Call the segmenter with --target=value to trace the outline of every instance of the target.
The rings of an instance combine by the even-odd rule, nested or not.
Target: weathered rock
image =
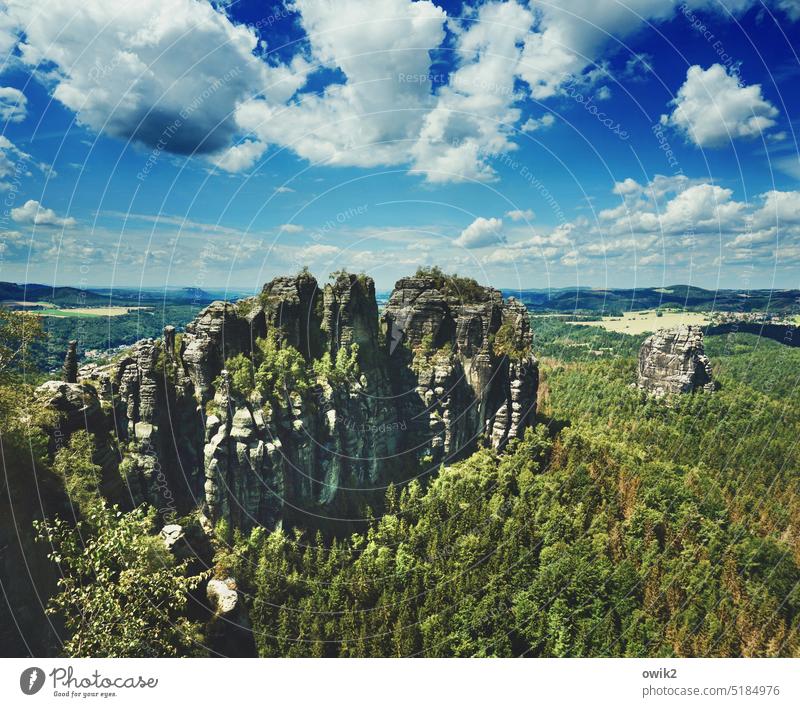
[[[523,434],[524,428],[531,425],[535,416],[539,366],[529,351],[532,338],[527,312],[522,304],[513,300],[504,303],[500,291],[457,280],[443,283],[433,277],[412,277],[398,281],[383,314],[389,356],[399,373],[393,377],[394,392],[402,404],[403,418],[414,431],[412,444],[423,449],[432,463],[463,457],[483,441],[499,448]],[[503,325],[510,327],[520,344],[521,357],[517,361],[496,353],[493,346],[494,337]]]
[[[223,579],[210,579],[207,585],[207,596],[218,615],[226,615],[236,610],[238,602],[238,595],[236,581],[230,577]]]
[[[168,524],[161,529],[160,534],[164,542],[164,544],[167,550],[172,550],[176,543],[184,538],[185,534],[182,526],[177,524]]]
[[[711,391],[715,389],[710,362],[704,351],[703,332],[699,326],[681,326],[674,329],[662,329],[646,339],[639,352],[638,365],[638,386],[656,396],[681,393],[690,393],[697,390]]]
[[[214,302],[200,312],[197,318],[186,327],[186,332],[182,338],[180,356],[184,369],[194,388],[197,399],[202,406],[213,397],[213,383],[223,368],[226,359],[244,351],[249,353],[254,342],[249,321],[238,313],[236,305],[226,302]]]
[[[94,448],[93,461],[101,467],[101,491],[115,502],[120,500],[121,488],[118,470],[120,456],[116,441],[111,434],[111,427],[107,414],[103,409],[97,389],[89,383],[69,383],[58,381],[48,381],[38,387],[34,393],[39,403],[58,413],[54,423],[45,429],[49,437],[49,450],[52,455],[67,444],[71,435],[81,429],[93,435],[95,444]]]
[[[260,295],[234,304],[214,301],[187,328],[176,351],[174,328],[165,327],[163,340],[140,340],[112,365],[83,367],[82,374],[96,389],[94,407],[126,448],[121,470],[134,503],[149,502],[161,512],[166,522],[200,509],[214,522],[223,518],[235,527],[274,526],[301,515],[359,517],[365,503],[380,503],[386,483],[401,482],[418,473],[420,463],[456,460],[483,443],[501,448],[533,423],[538,381],[537,363],[529,352],[531,336],[526,308],[512,299],[505,303],[499,291],[460,281],[448,287],[430,277],[400,279],[380,322],[373,280],[341,272],[322,289],[308,272],[294,277],[280,277],[267,284]],[[270,333],[281,347],[294,347],[305,359],[307,383],[293,389],[291,381],[276,382],[274,389],[244,392],[234,389],[224,366],[236,354],[258,358],[255,342]],[[501,327],[509,328],[519,346],[511,356],[494,350],[493,342]],[[356,350],[357,367],[346,364]]]
[[[77,359],[77,340],[72,340],[68,342],[68,346],[63,366],[63,380],[68,383],[77,383],[78,368]]]
[[[307,359],[318,358],[322,352],[321,335],[321,327],[323,316],[321,311],[322,299],[322,292],[313,276],[306,272],[293,277],[277,277],[264,286],[260,298],[265,328],[280,329],[287,343],[297,349]]]
[[[168,357],[172,360],[175,356],[175,352],[176,330],[174,326],[168,325],[164,327],[163,334],[164,349]]]
[[[105,426],[107,422],[101,408],[100,400],[97,391],[93,386],[86,383],[73,383],[58,381],[47,381],[38,387],[35,392],[37,399],[47,407],[59,413],[59,419],[56,427],[58,434],[65,437],[77,430],[84,429],[93,432]]]
[[[256,654],[252,628],[244,602],[239,601],[236,580],[230,577],[220,579],[211,579],[206,586],[206,594],[213,613],[206,627],[206,635],[209,647],[213,654],[230,657],[251,657]]]

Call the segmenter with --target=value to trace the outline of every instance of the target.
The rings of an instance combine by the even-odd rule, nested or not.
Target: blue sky
[[[142,0],[131,8],[94,0],[9,0],[0,6],[0,200],[0,279],[91,286],[189,286],[257,290],[266,279],[307,265],[321,278],[340,268],[370,273],[382,289],[420,265],[435,264],[497,286],[513,288],[659,286],[686,282],[705,287],[800,287],[800,166],[797,138],[800,110],[800,3],[792,0],[584,0],[458,3],[400,0],[297,0],[291,3]]]

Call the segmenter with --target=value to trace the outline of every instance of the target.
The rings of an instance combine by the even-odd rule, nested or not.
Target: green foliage
[[[433,334],[425,334],[413,351],[413,358],[411,366],[413,371],[418,374],[431,364],[430,362],[435,352],[433,338]]]
[[[499,327],[492,340],[492,350],[495,355],[501,357],[506,357],[511,361],[517,362],[525,360],[531,355],[531,347],[529,343],[523,340],[519,334],[518,330],[511,321],[505,321]]]
[[[255,384],[258,391],[266,398],[278,402],[282,402],[292,393],[302,395],[310,389],[311,383],[308,367],[305,360],[299,351],[284,341],[276,331],[271,330],[265,338],[257,341],[257,353],[259,364],[255,372]]]
[[[707,338],[707,349],[721,389],[715,393],[680,396],[667,402],[650,398],[632,386],[640,337],[569,325],[556,318],[534,318],[535,348],[541,359],[540,414],[546,421],[500,456],[486,449],[441,471],[425,489],[415,481],[386,491],[386,512],[365,531],[345,538],[306,537],[300,529],[254,530],[247,538],[222,521],[217,526],[216,574],[236,577],[252,623],[260,656],[800,656],[800,461],[800,389],[797,385],[800,350],[745,335]],[[89,436],[78,432],[52,462],[86,519],[74,529],[60,519],[40,526],[64,575],[51,608],[63,616],[73,636],[64,648],[68,655],[187,655],[197,651],[198,626],[187,620],[187,595],[201,579],[186,577],[186,563],[177,563],[153,534],[154,512],[139,509],[125,516],[100,504]],[[287,396],[307,393],[318,381],[345,387],[360,375],[356,346],[309,363],[275,331],[249,357],[237,355],[226,362],[234,391],[246,397],[254,390],[283,406]],[[0,416],[5,454],[29,455],[25,431],[37,414],[25,386],[0,385]],[[500,329],[491,344],[496,355],[523,355],[512,333]],[[415,353],[415,366],[449,352],[435,350],[433,337],[425,337]],[[34,438],[36,459],[46,460],[46,439]]]
[[[78,511],[82,517],[86,518],[101,509],[103,502],[99,490],[101,478],[101,468],[92,461],[94,445],[94,436],[84,430],[79,430],[71,435],[68,443],[56,452],[53,464],[53,470],[63,481],[65,489],[71,502]]]
[[[12,311],[0,305],[0,383],[8,382],[23,366],[32,367],[29,360],[32,344],[45,338],[40,319],[37,315],[19,311]]]
[[[412,370],[419,375],[423,371],[431,366],[440,362],[444,362],[453,354],[453,347],[451,342],[447,342],[442,346],[437,349],[434,346],[433,334],[425,334],[414,350],[411,365]]]
[[[62,574],[58,582],[59,592],[51,599],[48,611],[62,616],[71,634],[62,649],[67,657],[137,657],[198,655],[202,653],[199,626],[185,618],[188,593],[199,585],[206,574],[186,577],[187,562],[176,562],[159,537],[152,535],[157,514],[153,508],[141,507],[129,513],[100,506],[88,512],[88,526],[82,522],[74,526],[61,519],[38,523],[39,539],[51,546],[50,559],[57,564]]]
[[[358,344],[351,344],[348,348],[343,347],[338,350],[334,359],[327,351],[319,360],[312,361],[312,369],[317,380],[322,383],[327,383],[333,388],[345,386],[358,380],[360,376],[360,370],[358,362]]]
[[[250,298],[247,298],[236,301],[234,305],[237,315],[244,318],[250,314],[258,303],[258,298]]]
[[[696,469],[658,461],[589,427],[565,429],[554,448],[541,427],[503,457],[482,450],[466,461],[442,471],[423,495],[417,483],[387,494],[387,513],[365,534],[327,544],[280,530],[265,535],[262,530],[237,545],[238,568],[248,601],[260,656],[600,656],[797,655],[800,611],[800,570],[785,541],[746,532],[719,493],[710,493]]]
[[[608,354],[600,357],[587,352],[543,364],[543,414],[570,425],[553,436],[541,427],[500,457],[485,450],[441,472],[424,493],[416,482],[387,492],[386,513],[365,533],[326,543],[292,531],[258,532],[236,544],[235,565],[249,605],[260,656],[513,656],[797,656],[800,652],[800,553],[796,541],[800,512],[796,476],[779,470],[800,468],[800,398],[794,385],[800,350],[767,346],[745,337],[733,342],[709,339],[708,348],[722,388],[716,394],[682,396],[667,406],[630,386],[636,375],[630,336],[607,333]],[[574,326],[576,339],[596,342],[601,333]],[[570,334],[556,323],[551,341]]]
[[[329,278],[332,282],[336,283],[340,280],[350,281],[351,273],[344,269],[341,269],[330,273]],[[367,294],[369,281],[369,276],[363,272],[356,273],[356,282],[363,293]]]
[[[266,400],[281,405],[285,403],[288,395],[305,395],[316,382],[329,384],[333,389],[349,385],[360,378],[360,369],[358,361],[358,345],[354,344],[340,349],[334,358],[327,352],[319,359],[307,362],[297,350],[286,342],[279,332],[273,330],[268,333],[267,337],[256,342],[255,363],[247,355],[239,354],[226,360],[226,369],[230,377],[231,393],[248,400],[255,390]],[[218,378],[214,383],[217,389],[223,382]]]
[[[225,366],[230,378],[231,393],[241,398],[248,399],[255,390],[255,371],[252,360],[243,354],[239,354],[226,360]],[[220,383],[218,380],[214,386],[219,387]]]
[[[622,356],[636,356],[641,345],[647,335],[636,336],[609,331],[601,327],[589,326],[578,326],[566,323],[562,317],[535,317],[531,320],[534,339],[533,347],[539,359],[554,359],[564,362],[585,361],[597,358],[614,358]],[[582,317],[569,317],[579,322]],[[596,319],[596,315],[592,315],[589,319]]]
[[[438,266],[427,267],[421,266],[416,270],[415,277],[434,280],[434,286],[448,296],[456,298],[464,302],[477,302],[484,301],[488,298],[487,290],[472,278],[460,276],[456,274],[449,275],[444,273]]]

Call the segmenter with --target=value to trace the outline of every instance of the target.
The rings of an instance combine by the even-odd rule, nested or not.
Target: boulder
[[[207,585],[207,598],[218,615],[226,615],[230,614],[236,610],[238,603],[238,595],[236,581],[232,578],[226,578],[222,579],[210,579]]]
[[[185,537],[185,536],[182,526],[177,524],[169,524],[164,526],[160,532],[161,537],[167,550],[172,550],[176,543]]]
[[[72,383],[60,381],[47,381],[38,387],[35,392],[35,396],[42,404],[58,413],[59,419],[53,432],[64,437],[80,429],[84,429],[92,433],[106,431],[107,421],[102,410],[97,390],[91,385],[87,383]]]

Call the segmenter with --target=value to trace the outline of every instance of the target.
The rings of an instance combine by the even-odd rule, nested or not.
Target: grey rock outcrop
[[[59,381],[47,381],[35,389],[35,397],[40,404],[56,413],[56,417],[46,430],[48,434],[50,454],[54,454],[66,444],[72,434],[80,430],[85,430],[94,436],[94,448],[93,461],[101,467],[101,491],[115,502],[121,500],[121,486],[118,471],[120,455],[107,413],[96,388],[87,382],[71,383]]]
[[[237,586],[235,580],[231,578],[223,579],[210,579],[207,585],[207,597],[216,611],[219,615],[224,615],[232,613],[237,608],[238,600]]]
[[[415,429],[414,442],[432,463],[451,460],[469,453],[480,443],[487,443],[498,449],[522,435],[535,418],[538,383],[538,365],[530,350],[532,339],[528,315],[524,306],[512,298],[505,303],[500,292],[468,281],[445,280],[432,276],[403,278],[397,283],[382,317],[391,359],[397,364],[399,374],[393,378],[394,392],[402,404],[402,419]],[[495,341],[501,330],[518,342],[515,351],[508,354],[498,351]]]
[[[206,595],[212,615],[206,629],[206,634],[210,650],[216,654],[231,657],[242,657],[255,655],[252,627],[244,602],[240,600],[236,580],[231,577],[209,579],[206,588]]]
[[[381,318],[372,279],[340,272],[322,288],[308,272],[294,277],[278,277],[264,287],[261,295],[235,303],[215,302],[203,309],[180,336],[169,326],[160,340],[142,339],[111,364],[81,368],[84,383],[90,383],[99,416],[95,423],[112,428],[123,452],[120,469],[133,503],[149,502],[162,513],[165,525],[191,510],[201,510],[213,521],[224,519],[235,527],[274,526],[300,517],[359,517],[363,506],[380,503],[386,483],[404,481],[419,473],[420,466],[455,460],[484,444],[501,449],[534,422],[539,369],[529,349],[532,337],[526,307],[512,299],[504,303],[500,292],[468,281],[443,282],[431,277],[400,279]],[[242,364],[258,366],[292,355],[297,373],[268,371],[270,384],[244,385]],[[509,352],[498,349],[499,339],[514,341]]]
[[[690,393],[698,390],[711,392],[715,389],[710,362],[704,351],[703,332],[699,326],[681,326],[674,329],[662,329],[646,339],[640,349],[638,361],[638,386],[652,394],[659,397],[671,394]]]
[[[185,537],[185,534],[182,526],[177,524],[170,524],[163,527],[160,532],[161,537],[167,550],[172,550],[177,543]]]
[[[63,366],[63,380],[68,383],[77,383],[78,370],[77,357],[77,340],[72,340],[68,342],[68,346]]]
[[[60,435],[67,436],[73,432],[82,429],[95,430],[106,423],[99,396],[95,388],[87,383],[73,383],[58,381],[48,381],[36,388],[36,396],[38,400],[50,409],[58,413],[58,419],[56,426]]]

